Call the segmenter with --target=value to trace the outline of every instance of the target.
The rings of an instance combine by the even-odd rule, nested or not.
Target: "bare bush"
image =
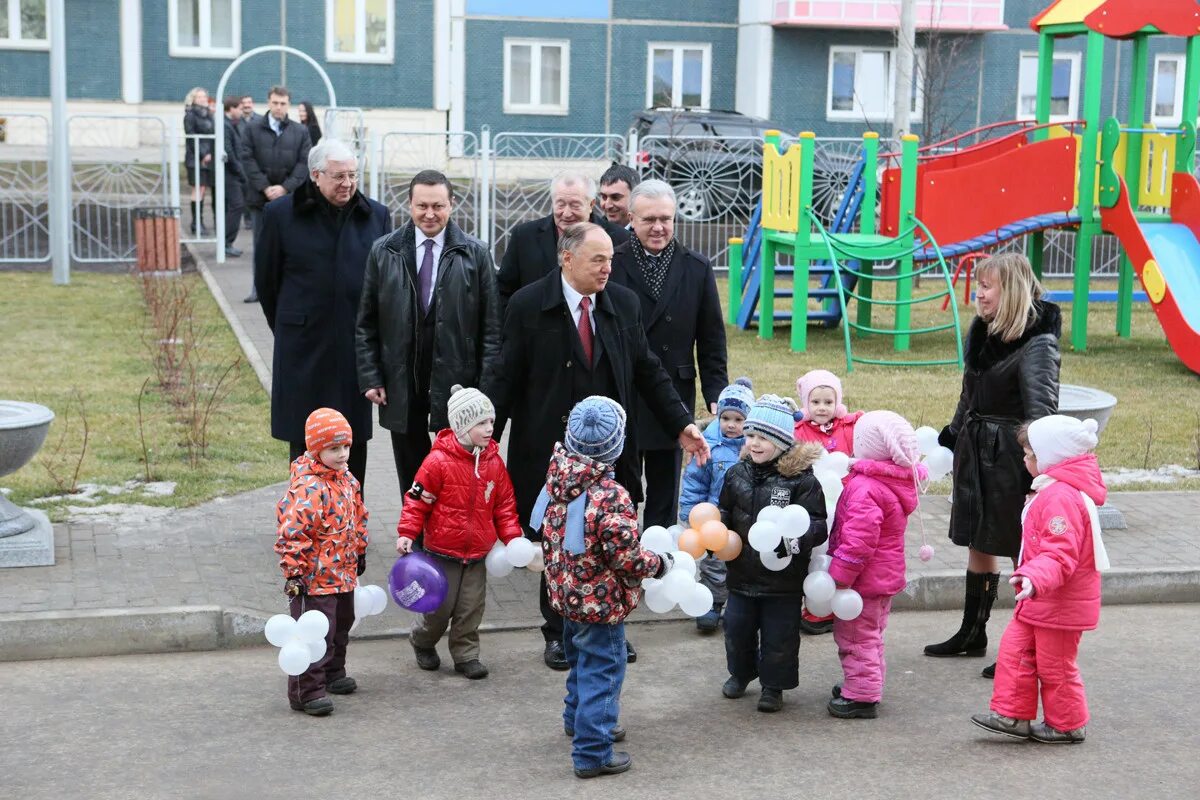
[[[82,439],[77,449],[70,445],[71,419],[71,402],[67,403],[60,414],[62,421],[57,439],[52,447],[42,452],[39,461],[57,487],[60,494],[75,494],[78,490],[79,477],[88,447],[90,432],[83,395],[77,387],[74,391],[74,397],[82,429]]]

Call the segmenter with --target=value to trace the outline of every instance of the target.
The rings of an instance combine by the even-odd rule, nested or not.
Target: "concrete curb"
[[[204,651],[264,645],[263,627],[269,615],[254,610],[213,606],[150,607],[0,614],[0,662],[61,658]],[[1104,604],[1200,603],[1200,568],[1149,568],[1117,570],[1104,574]],[[964,574],[947,572],[922,576],[911,582],[895,600],[893,607],[898,610],[954,610],[962,608]],[[407,637],[408,628],[396,628],[353,637],[358,641]],[[482,632],[528,630],[541,622],[488,624],[481,625]],[[633,620],[634,624],[659,624],[684,620],[684,616],[676,613]],[[1011,608],[1012,595],[1001,590],[997,608]]]
[[[271,391],[271,371],[259,354],[257,348],[251,343],[245,330],[209,268],[204,258],[188,245],[185,244],[210,292],[225,318],[246,358],[268,395]]]

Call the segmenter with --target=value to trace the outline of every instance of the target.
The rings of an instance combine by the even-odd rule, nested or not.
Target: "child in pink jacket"
[[[1089,717],[1084,688],[1076,662],[1082,632],[1097,627],[1101,600],[1101,571],[1108,568],[1096,507],[1104,503],[1107,492],[1093,451],[1097,443],[1097,422],[1054,414],[1037,420],[1017,432],[1025,453],[1025,466],[1033,476],[1033,495],[1023,511],[1022,547],[1018,566],[1009,582],[1017,589],[1017,606],[1000,644],[990,713],[973,715],[972,722],[990,732],[1047,743],[1082,743]],[[1036,724],[1039,690],[1044,721]]]
[[[851,464],[847,482],[839,499],[828,549],[833,560],[828,571],[839,589],[852,588],[862,597],[862,612],[855,620],[834,620],[833,631],[845,680],[833,689],[834,697],[827,705],[830,715],[841,718],[875,718],[883,690],[885,667],[883,638],[893,597],[906,586],[905,555],[905,533],[908,517],[918,506],[918,481],[927,477],[913,428],[902,416],[890,411],[873,411],[862,415],[854,429],[854,450],[859,458]]]

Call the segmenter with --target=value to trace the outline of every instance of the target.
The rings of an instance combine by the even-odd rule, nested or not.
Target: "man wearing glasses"
[[[373,243],[392,229],[391,217],[386,207],[358,192],[358,161],[351,147],[336,139],[324,139],[308,152],[308,177],[295,190],[268,204],[262,212],[254,253],[255,281],[263,311],[274,335],[271,436],[290,443],[292,461],[305,451],[304,422],[310,413],[321,406],[336,409],[351,423],[353,438],[348,467],[361,484],[365,484],[366,444],[372,433],[371,404],[358,389],[355,353],[355,327],[367,260]]]

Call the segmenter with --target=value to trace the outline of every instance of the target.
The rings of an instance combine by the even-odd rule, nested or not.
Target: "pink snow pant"
[[[994,688],[990,708],[998,714],[1018,719],[1031,720],[1037,719],[1039,684],[1045,724],[1060,731],[1073,730],[1087,725],[1089,717],[1084,688],[1076,662],[1082,632],[1055,629],[1031,625],[1013,617],[1004,633],[998,653]]]
[[[884,656],[883,632],[886,627],[892,600],[891,596],[874,597],[864,596],[862,613],[854,620],[846,621],[834,618],[833,632],[844,674],[844,680],[841,691],[842,697],[859,702],[877,702],[881,701],[886,667]]]

